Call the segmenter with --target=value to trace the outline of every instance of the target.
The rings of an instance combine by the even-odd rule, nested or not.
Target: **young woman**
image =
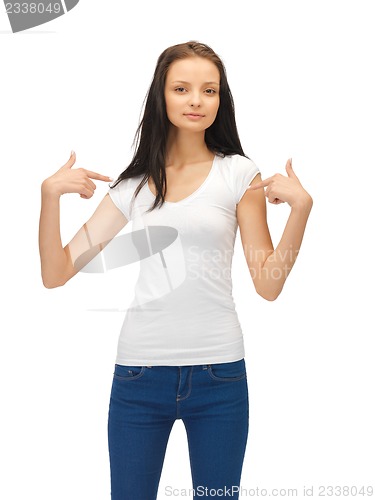
[[[196,42],[187,42],[167,48],[159,57],[139,128],[133,160],[109,190],[92,216],[64,249],[61,244],[59,221],[59,197],[65,193],[78,193],[84,198],[92,197],[96,186],[92,180],[111,181],[109,177],[81,168],[72,169],[76,159],[74,152],[67,163],[43,182],[39,240],[43,284],[49,288],[63,285],[104,248],[129,221],[133,221],[132,235],[135,244],[147,234],[157,238],[159,247],[164,241],[164,251],[139,255],[141,270],[132,306],[128,309],[119,340],[109,407],[108,430],[112,500],[152,500],[156,497],[169,435],[175,420],[182,419],[187,432],[194,498],[225,496],[237,499],[248,432],[249,406],[243,338],[232,295],[230,272],[235,239],[238,226],[247,263],[257,293],[269,301],[277,299],[297,257],[313,200],[295,175],[290,159],[286,165],[286,175],[276,174],[262,181],[259,169],[244,153],[237,132],[232,97],[222,61],[209,46]],[[270,203],[289,203],[291,211],[279,244],[273,248],[266,217],[266,197]],[[169,241],[163,240],[162,228],[174,229],[176,237]]]

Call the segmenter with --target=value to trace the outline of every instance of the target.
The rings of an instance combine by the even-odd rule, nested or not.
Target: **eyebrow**
[[[184,81],[182,80],[178,80],[170,83],[177,83],[190,84],[190,82]],[[210,81],[208,82],[204,82],[204,85],[210,84],[214,84],[219,86],[219,83],[214,81]]]

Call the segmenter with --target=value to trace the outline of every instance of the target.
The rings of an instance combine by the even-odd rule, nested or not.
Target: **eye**
[[[176,86],[175,91],[179,93],[183,93],[186,89],[183,87],[177,87]]]
[[[211,88],[208,89],[207,88],[205,92],[209,94],[209,95],[213,95],[216,94],[216,90]]]

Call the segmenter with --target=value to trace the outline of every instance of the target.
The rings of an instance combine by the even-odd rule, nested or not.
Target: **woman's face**
[[[220,74],[216,65],[208,59],[196,56],[186,58],[174,61],[170,66],[166,76],[165,91],[166,110],[169,121],[178,129],[196,132],[200,132],[205,130],[212,125],[216,117],[220,102],[219,96],[220,80]]]

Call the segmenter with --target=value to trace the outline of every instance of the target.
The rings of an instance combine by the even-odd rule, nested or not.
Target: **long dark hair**
[[[205,132],[205,141],[209,150],[221,156],[237,154],[245,156],[240,141],[236,125],[233,98],[228,83],[224,65],[219,57],[208,45],[194,41],[174,45],[164,50],[158,59],[152,82],[147,93],[143,116],[135,134],[135,152],[131,163],[119,176],[110,188],[114,188],[122,180],[144,174],[143,178],[135,191],[133,199],[137,196],[141,189],[151,176],[156,187],[157,195],[153,205],[148,211],[163,205],[165,200],[166,180],[165,167],[166,147],[170,123],[167,116],[164,91],[167,72],[171,64],[176,60],[194,56],[207,58],[216,65],[220,73],[220,99],[218,111],[214,122]]]

